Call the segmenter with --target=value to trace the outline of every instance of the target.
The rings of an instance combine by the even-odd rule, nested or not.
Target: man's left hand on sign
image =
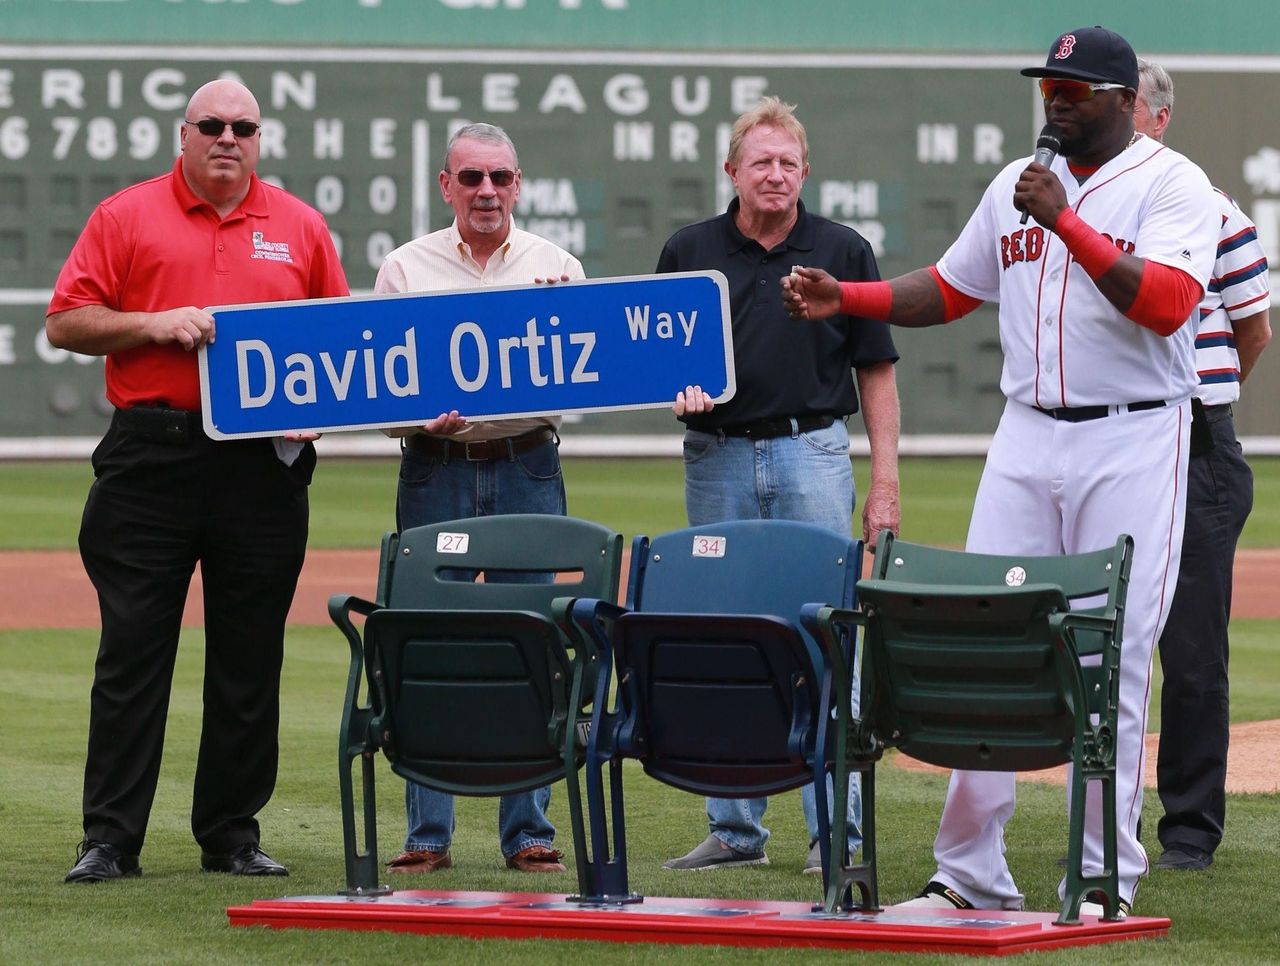
[[[470,427],[466,419],[460,416],[457,410],[453,410],[447,413],[442,413],[434,419],[430,420],[422,426],[424,432],[434,435],[455,435]]]
[[[571,281],[569,274],[562,274],[558,277],[549,277],[545,278],[534,277],[534,284],[547,284],[552,285],[558,283],[563,283]]]
[[[700,386],[687,386],[683,391],[677,392],[673,406],[673,412],[678,417],[688,414],[697,414],[709,412],[715,407],[710,395],[703,391]]]

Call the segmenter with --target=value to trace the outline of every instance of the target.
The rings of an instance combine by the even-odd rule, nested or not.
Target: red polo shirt
[[[182,175],[180,158],[170,173],[127,188],[99,203],[58,276],[48,314],[96,304],[122,312],[157,312],[189,305],[196,307],[345,296],[350,292],[323,216],[297,198],[252,176],[248,194],[236,210],[221,220],[211,206],[194,195]],[[106,397],[119,408],[152,403],[192,411],[201,409],[196,352],[174,344],[148,344],[106,356]]]

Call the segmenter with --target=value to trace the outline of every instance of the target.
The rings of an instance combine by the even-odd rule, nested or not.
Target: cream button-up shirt
[[[532,284],[535,278],[560,278],[563,274],[574,280],[585,278],[583,267],[576,257],[547,240],[510,225],[506,240],[482,268],[473,256],[470,246],[462,240],[456,221],[449,227],[417,238],[394,250],[386,258],[377,276],[374,291],[379,294],[474,289],[489,286]],[[443,437],[467,442],[517,436],[543,426],[558,430],[561,420],[557,415],[472,422],[459,434]],[[389,430],[388,435],[406,435],[404,430]]]

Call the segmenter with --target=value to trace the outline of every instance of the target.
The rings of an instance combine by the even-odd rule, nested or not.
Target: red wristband
[[[1097,280],[1109,270],[1120,257],[1121,253],[1115,244],[1079,218],[1074,209],[1066,208],[1059,215],[1053,230],[1063,241],[1070,253],[1092,279]]]
[[[889,281],[877,281],[875,282],[840,282],[841,297],[840,310],[842,314],[881,321],[888,321],[892,308],[892,291]]]

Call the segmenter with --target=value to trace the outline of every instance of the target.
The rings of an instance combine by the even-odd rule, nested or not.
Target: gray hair
[[[1174,101],[1174,91],[1172,78],[1164,67],[1157,63],[1143,59],[1138,59],[1138,66],[1143,95],[1150,113],[1154,116],[1163,108],[1167,108],[1172,112]]]
[[[447,144],[444,159],[444,170],[450,170],[450,156],[455,145],[459,140],[466,139],[504,145],[509,148],[512,154],[514,166],[518,169],[519,165],[515,146],[510,137],[502,128],[492,124],[478,122],[465,125],[453,133]]]
[[[757,126],[769,126],[785,132],[797,140],[801,148],[803,163],[808,164],[808,144],[804,126],[794,115],[796,105],[786,103],[775,96],[764,96],[756,107],[737,118],[732,128],[727,159],[732,164],[738,163],[743,142],[747,134]]]

